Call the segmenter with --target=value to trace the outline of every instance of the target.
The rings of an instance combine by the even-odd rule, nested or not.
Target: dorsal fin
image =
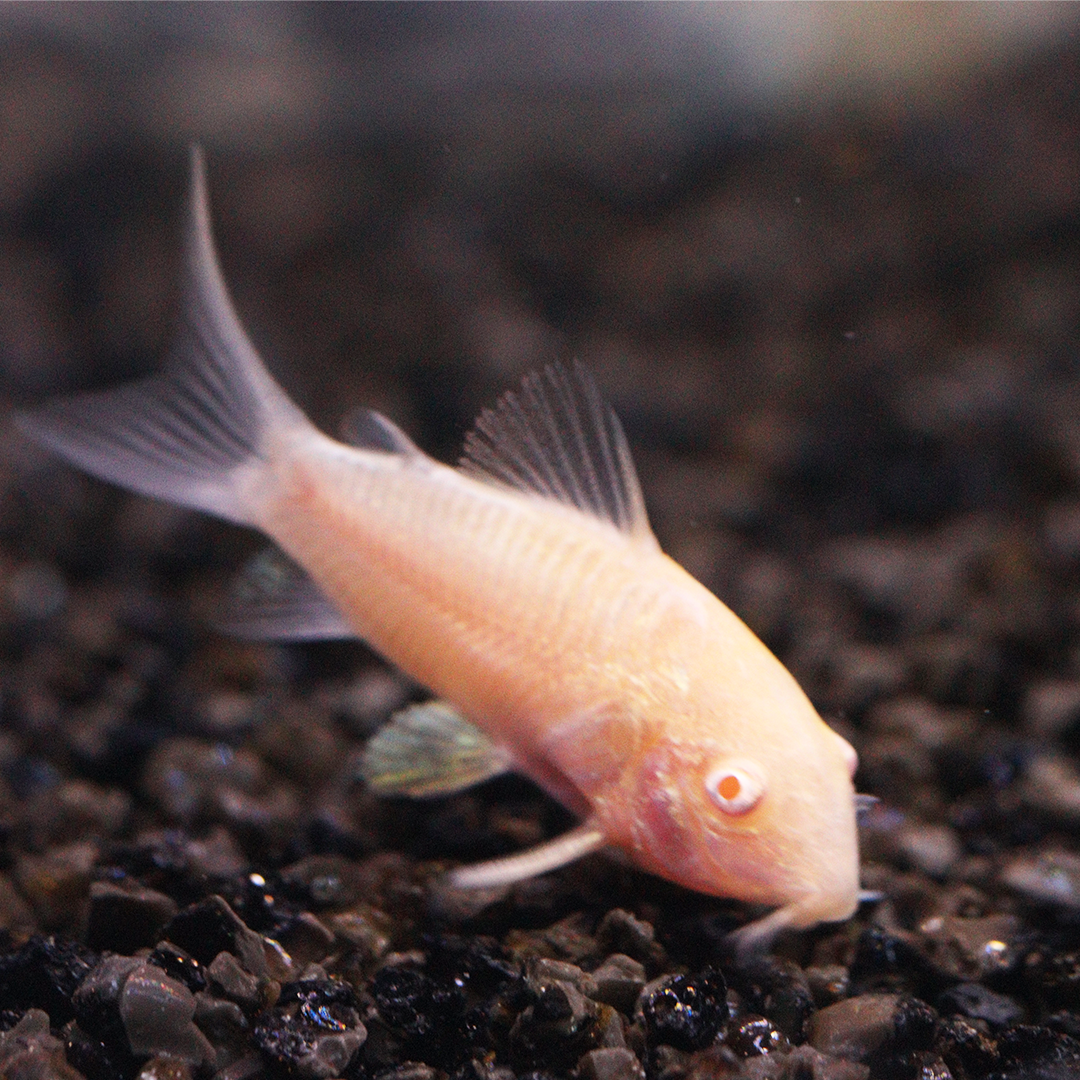
[[[344,417],[339,427],[339,435],[343,441],[355,447],[410,456],[418,455],[422,453],[412,440],[395,424],[383,415],[373,410],[361,407],[354,409]]]
[[[601,398],[596,384],[577,360],[570,368],[556,363],[524,377],[520,390],[505,393],[494,409],[484,410],[466,439],[460,467],[466,473],[567,504],[607,522],[640,542],[657,545],[649,525],[640,486],[622,428],[612,409]]]

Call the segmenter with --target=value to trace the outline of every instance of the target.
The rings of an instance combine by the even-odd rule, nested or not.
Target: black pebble
[[[998,1049],[1001,1060],[1001,1080],[1064,1080],[1080,1075],[1080,1041],[1046,1027],[1027,1025],[1019,1025],[1002,1033],[998,1040]]]
[[[423,1044],[448,1022],[452,1023],[462,1014],[463,998],[454,1001],[454,996],[439,992],[434,981],[425,973],[409,967],[386,967],[378,972],[372,982],[370,989],[382,1020],[398,1034],[404,1036],[410,1044],[427,1052],[427,1048]]]
[[[486,1048],[487,1017],[482,1009],[470,1008],[464,990],[467,980],[450,966],[433,974],[404,966],[388,966],[376,974],[369,988],[381,1019],[401,1043],[401,1052],[405,1057],[446,1069],[462,1064],[473,1052],[482,1053]]]
[[[106,882],[95,882],[91,889],[86,941],[90,947],[130,956],[141,948],[150,947],[158,940],[161,928],[177,911],[176,904],[170,897],[153,889],[141,888],[128,889]]]
[[[74,942],[35,935],[16,951],[0,957],[0,1008],[22,1012],[30,1008],[39,1008],[47,1012],[53,1025],[59,1027],[74,1017],[72,994],[97,961],[96,953]]]
[[[275,1006],[265,1012],[251,1035],[273,1073],[288,1077],[303,1077],[309,1075],[303,1062],[317,1052],[319,1040],[328,1035],[354,1035],[357,1039],[357,1050],[367,1035],[360,1018],[357,999],[350,985],[339,979],[316,979],[285,984]]]
[[[754,1014],[742,1018],[729,1029],[725,1037],[725,1044],[738,1055],[743,1058],[760,1056],[786,1049],[789,1043],[782,1033],[766,1018]]]
[[[203,966],[194,958],[168,941],[162,941],[146,958],[148,962],[162,969],[167,975],[188,988],[193,994],[206,989],[207,981]]]
[[[999,1057],[996,1042],[963,1017],[955,1016],[943,1019],[938,1026],[933,1049],[943,1058],[955,1075],[960,1076],[982,1077],[992,1071],[999,1061]]]
[[[738,983],[737,988],[743,995],[748,1009],[768,1017],[782,1035],[795,1044],[802,1043],[807,1024],[816,1009],[806,974],[796,964],[769,956],[761,956],[748,966],[737,971]]]
[[[1080,1006],[1080,954],[1073,952],[1051,954],[1038,950],[1029,955],[1025,962],[1025,981],[1033,992],[1042,1000],[1049,1009],[1068,1009],[1074,1011]]]
[[[1023,1019],[1024,1012],[1018,1003],[1010,997],[993,992],[981,984],[968,982],[959,984],[942,993],[937,1000],[937,1009],[944,1014],[960,1014],[971,1019],[983,1020],[993,1028],[998,1029],[1014,1025]]]
[[[924,1002],[916,998],[904,998],[898,1005],[894,1020],[895,1028],[894,1041],[898,1048],[907,1051],[928,1050],[932,1044],[933,1037],[938,1018],[935,1010]]]
[[[76,1024],[69,1027],[65,1052],[66,1061],[88,1080],[130,1080],[137,1074],[138,1066],[134,1058],[125,1050],[114,1045],[106,1046],[104,1042],[86,1033]]]
[[[690,1051],[702,1049],[716,1041],[728,1019],[729,1011],[726,999],[727,987],[723,976],[717,969],[707,968],[697,974],[669,976],[649,993],[641,1007],[649,1046],[665,1044],[677,1049]]]
[[[925,958],[909,943],[876,926],[869,926],[860,934],[850,970],[852,984],[860,991],[902,989],[926,968]]]
[[[177,914],[163,929],[161,937],[177,945],[203,965],[209,965],[220,952],[237,953],[237,935],[249,932],[247,927],[220,897],[212,896],[206,900],[190,906]]]

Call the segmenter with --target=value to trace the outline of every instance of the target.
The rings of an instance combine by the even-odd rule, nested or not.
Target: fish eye
[[[765,782],[756,766],[749,762],[726,761],[719,764],[710,771],[705,780],[705,787],[711,799],[722,811],[733,816],[743,814],[755,807],[765,793]]]

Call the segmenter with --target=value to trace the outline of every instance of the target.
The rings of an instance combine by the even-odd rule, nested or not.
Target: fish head
[[[853,775],[857,759],[851,745],[825,725],[785,671],[790,686],[784,694],[769,693],[763,712],[754,716],[754,700],[740,702],[741,715],[731,716],[732,698],[726,694],[714,703],[714,716],[698,711],[661,726],[662,736],[650,741],[635,763],[628,814],[629,855],[642,867],[697,891],[781,908],[780,924],[796,928],[849,917],[856,907],[858,890],[858,853]]]

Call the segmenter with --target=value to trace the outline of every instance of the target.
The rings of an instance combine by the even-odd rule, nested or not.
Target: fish
[[[16,418],[24,433],[83,470],[126,488],[263,531],[280,553],[255,567],[230,628],[270,639],[358,636],[437,697],[400,715],[370,743],[366,777],[375,790],[424,796],[458,789],[509,769],[523,773],[579,817],[577,826],[536,847],[451,872],[450,882],[461,889],[502,887],[567,864],[600,848],[622,853],[633,865],[699,893],[749,902],[769,911],[734,932],[741,950],[767,948],[778,932],[851,917],[860,898],[855,749],[823,721],[794,678],[742,620],[662,550],[652,530],[624,431],[582,364],[553,364],[530,375],[480,416],[456,468],[433,460],[388,418],[369,410],[354,414],[346,444],[321,433],[278,385],[249,339],[229,297],[212,238],[206,168],[195,147],[185,241],[185,302],[177,336],[158,374],[115,388],[47,401]]]

